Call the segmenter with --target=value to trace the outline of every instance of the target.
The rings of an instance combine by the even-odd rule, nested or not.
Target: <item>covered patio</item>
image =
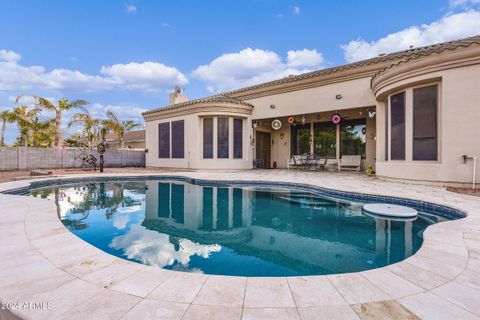
[[[376,121],[376,110],[375,106],[336,111],[323,112],[253,120],[254,136],[253,144],[255,164],[257,168],[297,168],[317,170],[337,170],[339,162],[344,156],[359,156],[361,160],[360,167],[363,171],[369,166],[374,166],[375,161]]]

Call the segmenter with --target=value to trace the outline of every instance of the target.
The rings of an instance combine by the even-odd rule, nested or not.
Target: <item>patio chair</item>
[[[302,155],[294,155],[288,160],[287,165],[287,169],[297,169],[301,167],[302,165]]]
[[[325,158],[323,162],[322,162],[319,160],[316,165],[316,169],[325,170],[326,165],[328,160],[328,158]]]
[[[339,161],[338,166],[338,171],[342,171],[340,170],[346,168],[354,169],[358,172],[360,171],[361,165],[361,156],[359,155],[343,155]]]

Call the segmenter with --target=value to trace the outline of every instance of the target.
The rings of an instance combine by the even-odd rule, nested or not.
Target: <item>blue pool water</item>
[[[361,271],[380,267],[400,261],[415,253],[421,246],[423,232],[427,226],[446,219],[431,213],[421,212],[416,219],[408,221],[398,221],[368,216],[362,212],[362,203],[333,198],[300,189],[291,188],[200,185],[180,181],[145,180],[139,181],[81,183],[46,187],[30,190],[33,196],[52,199],[57,205],[59,218],[68,229],[82,239],[110,254],[133,261],[166,269],[211,274],[245,276],[289,276],[330,274]]]

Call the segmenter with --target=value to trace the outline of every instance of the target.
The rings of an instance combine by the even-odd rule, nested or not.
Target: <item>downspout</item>
[[[465,155],[463,155],[464,164],[465,162],[466,164],[467,160],[473,160],[473,172],[472,187],[473,191],[475,189],[476,179],[476,167],[477,159],[476,157],[472,157]]]

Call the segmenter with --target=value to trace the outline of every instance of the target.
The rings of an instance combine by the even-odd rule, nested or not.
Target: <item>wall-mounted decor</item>
[[[272,121],[271,125],[274,130],[279,130],[282,126],[282,122],[278,119],[276,119]]]
[[[295,118],[291,116],[291,117],[288,118],[288,122],[289,124],[293,124],[295,122]]]
[[[334,124],[338,124],[340,123],[342,118],[341,117],[339,113],[337,112],[336,112],[331,116],[331,120]]]

